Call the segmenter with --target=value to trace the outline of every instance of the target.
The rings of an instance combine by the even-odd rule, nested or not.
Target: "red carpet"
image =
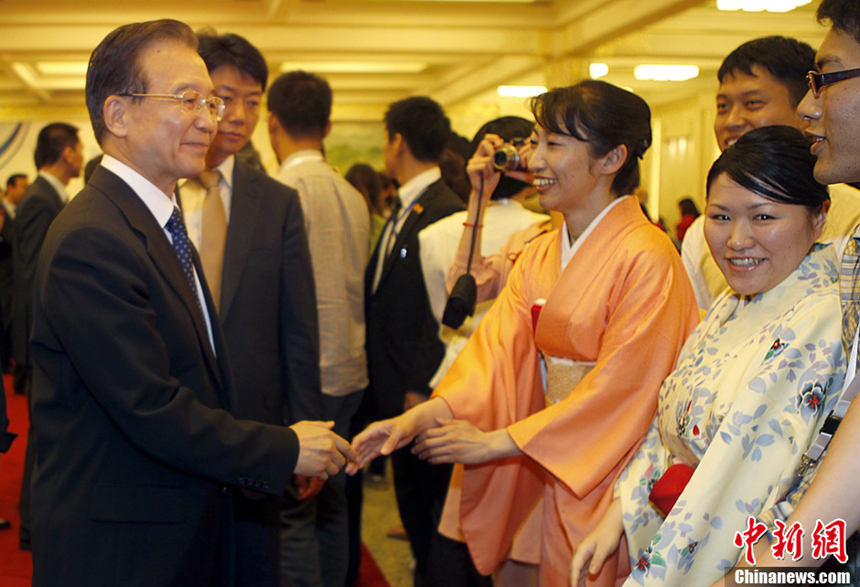
[[[22,479],[28,417],[25,396],[12,394],[12,377],[5,374],[4,379],[7,401],[7,408],[10,421],[10,431],[19,434],[8,453],[0,455],[0,518],[11,520],[12,528],[8,530],[0,530],[0,584],[4,587],[26,587],[31,584],[32,570],[32,560],[30,552],[21,552],[18,547],[18,529],[20,522],[18,511],[18,501]],[[359,580],[356,587],[390,587],[367,549],[362,544],[362,560]]]
[[[0,585],[7,587],[22,587],[31,585],[32,567],[31,553],[20,551],[18,547],[18,529],[21,521],[18,512],[18,500],[20,491],[26,445],[26,434],[29,423],[25,396],[12,394],[12,377],[4,374],[4,385],[7,391],[7,409],[10,420],[10,431],[19,435],[8,452],[0,456],[0,517],[7,519],[13,524],[10,530],[0,530]]]

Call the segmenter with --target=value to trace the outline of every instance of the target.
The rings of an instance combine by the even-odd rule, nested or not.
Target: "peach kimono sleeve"
[[[512,267],[528,243],[537,237],[552,230],[551,221],[546,221],[530,226],[513,234],[499,251],[487,256],[480,255],[477,250],[472,261],[471,272],[476,281],[478,303],[496,298],[507,282]],[[448,272],[446,280],[446,286],[449,293],[452,291],[459,277],[465,274],[468,266],[469,248],[458,248],[455,260]],[[480,228],[476,238],[481,239]]]
[[[540,371],[540,355],[534,341],[531,310],[534,300],[549,295],[558,277],[558,232],[540,238],[527,249],[514,267],[508,282],[471,337],[446,376],[436,388],[435,394],[448,402],[456,418],[466,419],[485,431],[504,428],[544,408],[543,387]],[[526,457],[515,457],[472,466],[456,465],[440,529],[447,536],[467,542],[477,568],[484,574],[491,574],[501,560],[507,559],[514,537],[522,525],[537,508],[544,492],[543,473],[537,463]],[[540,536],[532,536],[533,550],[527,561],[536,563],[539,556]],[[480,488],[464,493],[460,484],[464,477]],[[463,523],[463,519],[477,521],[477,527]],[[546,270],[532,271],[542,266]]]

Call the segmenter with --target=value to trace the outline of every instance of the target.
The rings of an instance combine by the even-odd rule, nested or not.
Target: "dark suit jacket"
[[[296,191],[237,160],[234,168],[233,189],[223,268],[220,317],[237,386],[237,402],[233,410],[236,417],[274,424],[290,424],[303,420],[322,420],[318,322],[314,281],[308,242],[301,206]]]
[[[34,585],[218,585],[222,566],[231,562],[219,554],[219,539],[232,536],[229,485],[281,495],[289,481],[298,457],[297,436],[288,428],[235,420],[228,412],[235,401],[223,335],[216,319],[212,325],[216,353],[210,345],[202,315],[172,245],[142,200],[117,176],[100,166],[82,192],[61,213],[47,234],[36,274],[33,345],[34,375],[31,400],[38,454],[32,487]],[[196,253],[194,259],[211,317],[216,316]]]
[[[385,246],[381,238],[370,260],[365,277],[367,347],[370,385],[369,390],[381,417],[388,418],[402,413],[404,397],[407,390],[429,393],[428,383],[444,356],[444,347],[438,336],[439,326],[432,313],[424,282],[420,261],[418,233],[425,227],[453,213],[464,209],[463,203],[441,179],[429,186],[419,198],[417,204],[410,213],[397,236],[390,255],[386,260],[376,292],[372,294],[372,285],[380,249]]]
[[[274,424],[288,425],[303,420],[323,420],[317,310],[313,272],[302,210],[297,192],[237,159],[234,167],[230,218],[226,240],[222,282],[220,316],[237,391],[233,413],[239,418]],[[236,544],[238,585],[277,585],[280,565],[278,560],[279,542],[280,500],[259,499],[237,492],[236,513],[238,522]]]
[[[30,365],[30,348],[29,341],[32,325],[32,305],[33,287],[37,261],[44,239],[50,225],[62,209],[64,204],[58,193],[48,181],[39,176],[27,189],[18,204],[16,216],[15,244],[13,250],[15,267],[12,324],[13,330],[13,354],[19,364]]]

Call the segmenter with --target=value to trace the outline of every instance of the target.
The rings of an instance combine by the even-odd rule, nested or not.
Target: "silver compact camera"
[[[496,150],[493,156],[493,166],[496,170],[504,172],[507,171],[525,171],[525,167],[522,164],[521,159],[517,147],[521,146],[525,144],[525,139],[522,138],[512,139],[511,143],[506,143]]]

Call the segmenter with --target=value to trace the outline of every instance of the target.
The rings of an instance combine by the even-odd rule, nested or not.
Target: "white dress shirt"
[[[177,206],[174,196],[166,194],[132,168],[105,153],[101,166],[115,174],[128,184],[148,208],[158,223],[162,228],[168,240],[172,245],[173,239],[171,232],[165,227]],[[204,297],[202,287],[195,267],[192,265],[199,303],[203,312],[210,344],[215,354],[215,347],[210,318]]]

